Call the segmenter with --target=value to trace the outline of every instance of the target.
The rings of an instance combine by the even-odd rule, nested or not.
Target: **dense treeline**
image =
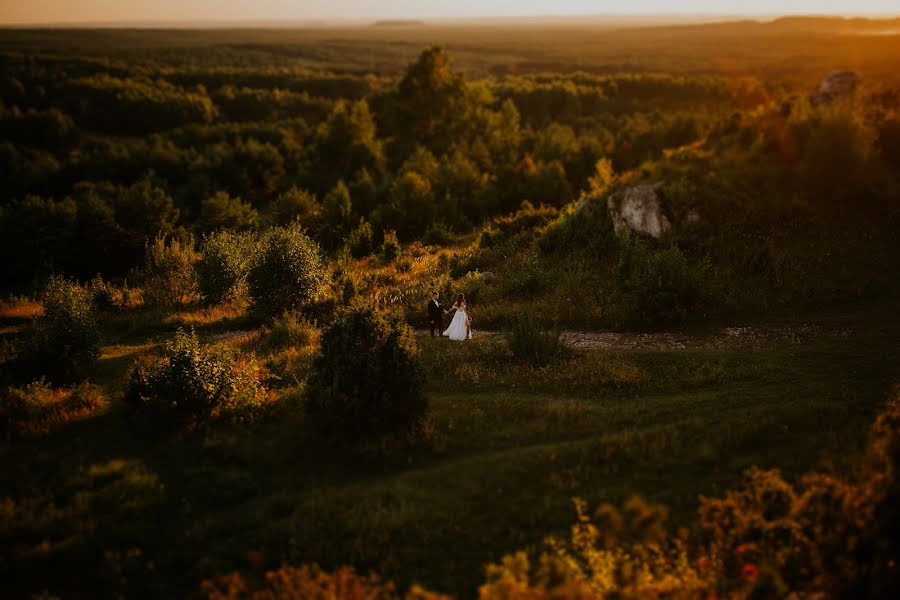
[[[84,277],[98,271],[120,277],[136,264],[144,236],[168,235],[178,230],[204,230],[202,205],[220,191],[262,213],[262,223],[301,219],[333,250],[361,219],[371,222],[377,239],[388,228],[407,240],[418,238],[436,221],[462,233],[491,217],[516,209],[523,200],[562,207],[584,189],[598,159],[609,155],[618,171],[631,168],[669,148],[695,141],[712,123],[690,108],[699,102],[720,111],[734,105],[728,82],[716,77],[540,75],[473,82],[454,70],[445,51],[434,48],[423,53],[398,80],[288,68],[186,67],[157,62],[7,53],[2,56],[5,74],[0,85],[0,142],[3,248],[7,287],[27,285],[54,271]],[[328,210],[327,199],[345,188],[350,199],[350,211]],[[309,192],[312,205],[290,215],[291,198]],[[131,239],[113,259],[107,249],[119,247],[125,230]],[[123,215],[128,211],[145,215],[139,227]],[[166,208],[147,211],[147,189],[159,199],[149,204]],[[84,250],[76,256],[66,250],[75,242]]]

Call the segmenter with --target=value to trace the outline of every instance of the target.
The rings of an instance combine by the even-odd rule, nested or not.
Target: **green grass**
[[[748,466],[779,467],[793,477],[818,466],[845,471],[859,453],[873,415],[897,382],[897,323],[872,315],[829,322],[833,330],[853,323],[852,335],[822,335],[798,344],[775,344],[767,350],[579,351],[547,367],[533,368],[510,361],[495,338],[454,345],[444,340],[419,339],[429,375],[430,431],[424,442],[352,449],[320,442],[303,417],[296,388],[281,389],[274,417],[246,431],[219,425],[200,432],[156,435],[135,427],[118,401],[88,419],[73,422],[44,439],[0,448],[0,548],[0,571],[16,596],[47,590],[65,596],[177,597],[197,593],[201,580],[236,569],[254,572],[261,554],[264,568],[314,561],[327,568],[346,563],[377,571],[403,585],[415,583],[470,598],[483,575],[483,565],[515,549],[538,545],[546,535],[565,532],[573,520],[572,496],[580,496],[592,503],[621,502],[634,493],[671,507],[673,525],[692,525],[699,494],[719,494],[733,485]],[[115,399],[131,359],[155,347],[129,328],[107,346],[95,378]]]

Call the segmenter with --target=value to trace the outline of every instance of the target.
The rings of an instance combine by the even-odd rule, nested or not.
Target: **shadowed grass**
[[[90,591],[92,595],[179,596],[196,592],[199,580],[236,569],[276,568],[283,562],[317,561],[327,568],[350,562],[363,570],[372,568],[404,585],[417,580],[431,588],[471,597],[485,563],[511,550],[539,543],[547,534],[564,532],[572,522],[571,496],[581,496],[592,504],[622,501],[634,493],[671,506],[675,525],[692,524],[697,494],[715,494],[734,484],[746,466],[779,467],[792,476],[817,466],[845,470],[861,449],[870,420],[897,380],[897,327],[873,314],[847,335],[824,334],[802,342],[780,342],[760,350],[587,350],[545,367],[532,368],[508,359],[497,337],[459,345],[431,339],[419,342],[428,367],[431,411],[425,438],[414,443],[348,448],[321,442],[304,417],[299,387],[287,379],[278,384],[271,416],[250,430],[224,425],[191,434],[146,437],[130,425],[126,413],[115,406],[93,417],[68,424],[38,445],[26,441],[0,451],[5,468],[0,477],[5,575],[16,572],[14,593]],[[147,341],[106,346],[97,375],[107,390],[118,390],[130,360],[154,347]],[[268,355],[273,364],[292,359],[298,379],[305,373],[307,348],[276,348]],[[263,351],[264,336],[215,342]]]

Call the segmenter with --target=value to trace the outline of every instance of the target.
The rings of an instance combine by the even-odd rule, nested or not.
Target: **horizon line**
[[[759,22],[769,22],[785,18],[818,18],[851,20],[856,19],[875,20],[900,19],[900,13],[827,13],[798,13],[678,12],[643,12],[639,13],[600,13],[524,15],[418,17],[366,17],[279,18],[275,17],[211,19],[128,19],[0,22],[0,28],[124,28],[151,28],[163,26],[169,28],[240,28],[240,24],[255,24],[275,28],[297,25],[317,26],[334,25],[354,26],[392,21],[428,24],[492,22],[500,21],[511,22],[531,21],[545,19],[560,21],[585,19],[583,18],[636,20],[665,19],[689,20],[694,19],[753,20]]]

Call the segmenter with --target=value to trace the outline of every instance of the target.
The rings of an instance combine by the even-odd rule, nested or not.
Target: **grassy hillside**
[[[0,573],[10,597],[241,597],[243,590],[282,583],[298,597],[311,594],[306,576],[277,568],[317,563],[330,572],[344,565],[455,596],[493,598],[540,593],[677,593],[737,598],[834,592],[847,597],[889,597],[896,574],[897,406],[898,361],[900,244],[900,55],[894,21],[791,19],[777,21],[650,27],[532,23],[274,30],[0,30],[0,386]],[[425,305],[434,290],[447,307],[464,292],[476,337],[462,344],[427,336]],[[621,228],[609,208],[636,188],[651,190],[669,227],[657,237]],[[832,97],[815,96],[821,78],[837,67],[858,71],[858,85]],[[753,466],[785,473],[752,476],[750,491],[733,492]],[[217,595],[201,585],[223,576],[232,591]],[[574,557],[544,539],[569,535]],[[635,494],[671,512],[637,503],[613,512]],[[735,518],[710,526],[720,508]],[[759,501],[761,517],[743,505]]]

